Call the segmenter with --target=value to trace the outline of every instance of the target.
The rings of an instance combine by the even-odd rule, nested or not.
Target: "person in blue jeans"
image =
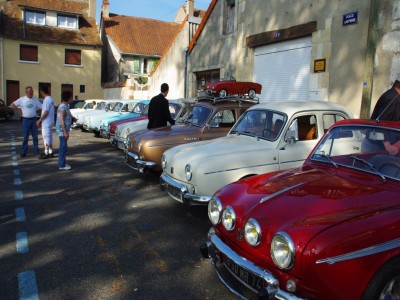
[[[37,98],[33,97],[34,91],[30,85],[25,88],[26,96],[22,97],[11,103],[10,107],[12,108],[20,114],[22,119],[23,141],[20,155],[22,157],[26,157],[28,149],[28,143],[29,135],[32,135],[35,156],[39,154],[38,139],[38,129],[36,123],[36,115],[37,111],[41,109],[42,105]]]
[[[76,117],[72,117],[69,107],[69,103],[72,99],[72,93],[68,91],[63,91],[61,97],[61,103],[58,108],[57,113],[56,128],[56,132],[59,138],[58,164],[59,170],[70,170],[71,166],[66,163],[66,156],[68,148],[67,142],[69,138],[69,134],[72,123],[76,121]]]

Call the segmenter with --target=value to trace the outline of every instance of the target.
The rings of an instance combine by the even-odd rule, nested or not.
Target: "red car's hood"
[[[389,182],[384,183],[380,177],[372,174],[356,173],[348,170],[334,169],[329,170],[319,169],[308,166],[286,171],[270,178],[270,175],[266,174],[243,180],[228,186],[220,196],[224,206],[228,204],[226,199],[235,199],[234,203],[229,203],[235,210],[239,227],[243,225],[250,217],[258,220],[263,231],[263,236],[270,240],[277,231],[284,231],[290,234],[299,244],[304,246],[311,238],[326,228],[353,218],[394,205],[398,205],[398,199],[399,187]]]

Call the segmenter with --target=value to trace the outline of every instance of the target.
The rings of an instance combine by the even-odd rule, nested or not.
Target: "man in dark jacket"
[[[379,120],[396,121],[400,121],[400,73],[398,79],[394,83],[391,89],[387,90],[378,100],[371,116],[371,119],[375,119],[379,118]]]
[[[152,129],[160,127],[167,126],[167,122],[174,126],[175,120],[171,116],[169,109],[168,101],[166,97],[169,91],[169,87],[167,83],[163,83],[161,86],[161,93],[158,95],[152,98],[149,105],[148,114],[149,121],[147,127],[148,129]]]

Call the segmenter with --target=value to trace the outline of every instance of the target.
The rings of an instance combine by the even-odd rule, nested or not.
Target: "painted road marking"
[[[19,222],[24,222],[26,219],[25,211],[23,207],[20,207],[15,209],[16,219]]]
[[[18,274],[19,293],[20,299],[21,300],[39,300],[38,294],[38,290],[36,280],[35,272],[31,271],[26,271]]]
[[[17,161],[13,161],[12,164],[12,166],[18,166],[18,162]]]
[[[16,191],[15,194],[15,200],[16,200],[18,201],[23,200],[24,196],[23,197],[23,192],[21,191]]]
[[[19,176],[20,175],[20,171],[18,169],[14,169],[13,171],[14,175]]]
[[[20,232],[16,233],[16,243],[17,253],[28,253],[29,251],[28,245],[27,232]]]
[[[22,183],[22,182],[21,178],[14,178],[14,185],[21,185]]]

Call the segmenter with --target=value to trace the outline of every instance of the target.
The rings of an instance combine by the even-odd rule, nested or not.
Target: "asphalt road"
[[[159,174],[141,174],[129,168],[124,164],[122,152],[111,147],[106,140],[74,129],[69,140],[68,162],[73,168],[69,171],[58,171],[57,158],[40,160],[33,155],[32,140],[29,141],[28,157],[19,157],[22,131],[20,121],[0,121],[0,299],[192,299],[236,299],[219,281],[213,270],[208,259],[203,259],[198,248],[205,240],[210,224],[205,207],[184,207],[161,191],[158,184]],[[58,146],[58,139],[54,133],[56,153]],[[39,135],[40,145],[42,149],[41,135]]]

